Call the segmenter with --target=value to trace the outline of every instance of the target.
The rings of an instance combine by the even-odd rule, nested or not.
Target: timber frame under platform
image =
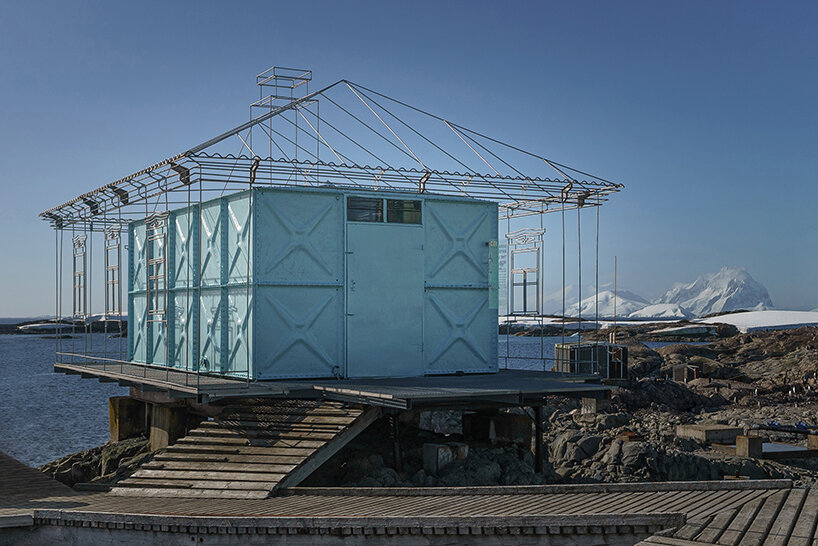
[[[447,375],[401,378],[252,381],[189,373],[165,368],[123,363],[118,364],[86,362],[80,364],[56,363],[54,371],[137,388],[145,392],[155,391],[166,395],[171,399],[194,399],[198,403],[207,403],[225,399],[250,398],[271,398],[324,399],[357,403],[403,410],[419,407],[456,407],[465,405],[530,406],[542,405],[545,396],[556,395],[583,398],[605,398],[611,388],[599,383],[599,376],[581,376],[556,372],[505,369],[489,374]]]

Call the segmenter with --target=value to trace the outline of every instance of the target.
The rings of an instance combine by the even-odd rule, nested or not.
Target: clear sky
[[[296,2],[25,2],[0,3],[0,317],[53,313],[54,233],[36,217],[38,212],[188,148],[248,119],[248,103],[257,97],[253,76],[271,65],[311,68],[319,84],[346,78],[406,100],[485,133],[626,185],[625,191],[602,209],[601,279],[610,280],[614,254],[619,256],[620,285],[653,299],[673,284],[728,265],[743,266],[768,288],[778,308],[811,309],[818,306],[814,280],[818,268],[816,204],[818,200],[818,5],[814,2]]]

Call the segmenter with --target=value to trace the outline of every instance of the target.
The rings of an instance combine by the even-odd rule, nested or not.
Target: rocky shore
[[[486,439],[464,434],[463,415],[460,411],[409,413],[399,416],[400,460],[395,460],[393,430],[388,417],[376,422],[309,477],[304,485],[384,487],[401,486],[447,486],[730,479],[790,478],[799,483],[818,482],[818,458],[766,460],[732,456],[703,443],[676,435],[678,425],[715,424],[743,428],[770,422],[818,424],[818,328],[725,335],[703,345],[678,343],[650,350],[641,340],[646,332],[634,332],[624,337],[630,351],[630,379],[616,384],[609,406],[594,413],[583,413],[577,399],[550,397],[545,408],[544,440],[547,448],[544,472],[535,473],[530,437]],[[108,444],[46,464],[41,470],[68,485],[80,483],[115,483],[152,456],[143,437],[112,444]],[[450,449],[450,457],[432,470],[423,454],[429,444]],[[766,440],[805,445],[805,436],[767,431]],[[695,367],[698,378],[686,382],[672,381],[673,369],[681,365]],[[523,408],[505,412],[524,420],[529,418]]]

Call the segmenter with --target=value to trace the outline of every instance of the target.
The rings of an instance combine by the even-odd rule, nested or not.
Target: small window
[[[417,224],[421,224],[421,202],[409,200],[387,200],[387,221],[391,223]]]
[[[359,222],[383,222],[383,200],[379,198],[372,198],[349,196],[347,202],[347,220]]]

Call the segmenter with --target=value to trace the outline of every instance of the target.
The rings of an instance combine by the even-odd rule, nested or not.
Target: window
[[[349,196],[347,200],[347,220],[361,222],[383,222],[383,200],[379,198],[372,198]]]
[[[389,199],[387,202],[387,222],[393,223],[416,224],[421,224],[421,202],[409,200],[395,200]]]

